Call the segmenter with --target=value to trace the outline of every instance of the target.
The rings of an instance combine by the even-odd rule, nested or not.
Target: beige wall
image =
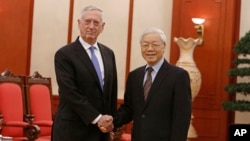
[[[48,77],[52,77],[53,93],[57,93],[57,87],[55,78],[54,63],[54,54],[57,49],[67,43],[68,27],[69,0],[35,0],[34,3],[33,23],[32,38],[31,61],[30,73],[32,74],[34,71],[38,71],[44,76]]]
[[[53,93],[56,94],[58,88],[55,80],[54,65],[54,54],[56,50],[67,43],[68,30],[69,0],[35,0],[32,43],[31,68],[31,73],[37,70],[43,75],[52,78],[53,88]],[[105,29],[100,36],[99,41],[107,45],[113,49],[116,56],[118,75],[118,84],[119,98],[123,98],[124,88],[126,78],[125,76],[127,44],[129,4],[129,0],[110,0],[106,1],[102,0],[75,0],[74,3],[73,29],[72,34],[72,41],[74,41],[79,34],[77,23],[77,18],[79,17],[79,13],[82,8],[87,5],[94,5],[99,7],[104,10],[106,24]],[[161,28],[165,31],[168,37],[170,37],[171,29],[172,1],[158,0],[157,3],[153,0],[134,0],[134,8],[132,36],[131,63],[131,70],[146,63],[141,57],[139,45],[139,35],[147,28],[153,26]],[[166,58],[169,59],[169,48],[166,51]]]
[[[141,52],[139,44],[139,39],[141,35],[142,32],[146,29],[150,27],[157,27],[162,29],[166,34],[168,39],[167,42],[166,59],[170,58],[169,57],[170,38],[169,40],[171,33],[172,5],[172,1],[168,0],[157,0],[157,2],[154,0],[134,0],[134,6],[133,27],[132,39],[131,58],[131,62],[130,66],[131,70],[132,70],[146,63],[141,56]]]

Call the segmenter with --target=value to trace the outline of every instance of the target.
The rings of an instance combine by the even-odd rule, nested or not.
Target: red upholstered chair
[[[54,116],[53,109],[52,99],[51,82],[51,78],[47,78],[43,77],[37,72],[36,72],[31,76],[26,76],[25,79],[25,83],[26,89],[25,87],[28,109],[27,108],[28,112],[29,113],[34,116],[33,124],[34,124],[38,125],[41,129],[39,140],[42,138],[46,139],[50,139],[51,133],[51,129],[53,121],[53,114]]]
[[[9,70],[5,70],[5,71],[1,73],[0,78],[0,133],[3,137],[4,136],[12,137],[13,140],[32,140],[36,139],[39,135],[40,129],[38,126],[29,124],[28,122],[24,122],[24,119],[27,119],[27,117],[24,117],[26,110],[24,94],[24,81],[23,77],[19,76],[14,76]]]
[[[123,133],[121,136],[120,141],[131,141],[131,134],[129,133]]]
[[[126,125],[122,126],[122,127],[117,129],[116,132],[114,132],[113,140],[111,141],[131,141],[131,134],[130,133],[126,133],[125,131]]]
[[[131,131],[133,127],[133,122],[131,122],[129,123],[125,125],[124,125],[123,129],[124,131],[122,135],[121,136],[120,140],[118,141],[131,141]]]

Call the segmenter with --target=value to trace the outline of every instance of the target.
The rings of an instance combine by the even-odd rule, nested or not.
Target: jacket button
[[[140,117],[145,118],[146,117],[145,114],[141,114],[143,115]]]

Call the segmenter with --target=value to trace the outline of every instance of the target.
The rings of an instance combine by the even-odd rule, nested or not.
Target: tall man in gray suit
[[[127,80],[124,98],[124,104],[118,109],[118,113],[114,117],[114,123],[115,127],[119,127],[129,122],[133,121],[132,138],[133,141],[186,141],[191,115],[191,94],[190,81],[188,72],[181,68],[169,64],[164,58],[164,54],[166,46],[166,37],[163,31],[157,28],[150,28],[143,33],[140,42],[142,56],[146,60],[147,64],[136,69],[129,73]]]
[[[116,110],[117,100],[117,74],[115,58],[113,51],[101,43],[97,42],[98,35],[102,32],[104,28],[103,13],[101,9],[93,6],[87,6],[81,12],[81,16],[78,20],[78,26],[80,31],[80,35],[74,42],[59,49],[55,55],[55,67],[56,77],[59,88],[59,93],[60,101],[53,125],[52,136],[52,141],[109,141],[109,131],[113,130],[113,126],[112,122],[113,120],[112,116]]]

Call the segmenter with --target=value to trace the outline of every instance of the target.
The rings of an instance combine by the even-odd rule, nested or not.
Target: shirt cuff
[[[99,114],[97,118],[96,118],[90,123],[95,124],[99,121],[100,117],[101,119],[102,114]]]

